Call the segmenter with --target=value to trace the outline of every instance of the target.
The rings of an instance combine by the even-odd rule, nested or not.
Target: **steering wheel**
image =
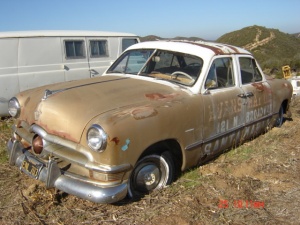
[[[172,73],[171,76],[172,79],[176,79],[178,76],[179,75],[183,75],[191,80],[195,81],[193,80],[195,79],[188,74],[184,72],[180,71],[176,71]]]

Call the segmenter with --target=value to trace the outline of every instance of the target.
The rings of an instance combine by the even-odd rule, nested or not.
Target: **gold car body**
[[[131,175],[139,160],[162,146],[170,151],[178,168],[182,171],[188,168],[199,165],[225,150],[263,132],[275,125],[279,114],[289,114],[289,104],[292,94],[292,87],[288,81],[275,79],[264,75],[253,57],[248,51],[232,46],[205,42],[195,43],[158,41],[141,43],[132,46],[124,52],[112,67],[119,62],[129,51],[148,49],[179,53],[184,56],[189,55],[201,60],[201,68],[192,83],[188,77],[173,74],[169,80],[165,79],[167,75],[162,72],[156,72],[149,76],[144,76],[140,74],[116,73],[109,69],[104,75],[96,78],[66,82],[41,87],[19,93],[16,98],[20,106],[20,114],[16,120],[13,130],[14,134],[8,144],[9,163],[15,165],[29,175],[44,182],[47,187],[55,187],[66,192],[91,201],[102,203],[117,202],[126,196]],[[209,77],[209,72],[213,66],[220,68],[220,64],[214,62],[225,61],[230,63],[231,75],[233,79],[229,85],[217,86]],[[92,150],[87,142],[88,129],[95,124],[101,126],[107,137],[104,150],[99,151]],[[246,58],[255,65],[260,77],[258,81],[243,81],[242,58]],[[145,62],[158,60],[152,54]],[[181,82],[170,82],[174,80]]]

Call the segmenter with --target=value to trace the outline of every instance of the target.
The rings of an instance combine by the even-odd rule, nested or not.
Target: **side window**
[[[90,57],[103,57],[108,56],[107,43],[107,41],[105,40],[91,40],[90,43]]]
[[[85,53],[84,55],[85,50],[84,45],[84,41],[78,40],[74,40],[70,41],[65,41],[65,48],[66,58],[68,59],[85,58]]]
[[[122,39],[122,51],[126,50],[128,47],[134,44],[138,43],[137,39]]]
[[[252,58],[244,57],[240,57],[239,59],[241,74],[241,78],[242,84],[245,84],[253,82],[257,82],[262,80],[262,76],[258,68],[254,59]]]
[[[218,58],[214,60],[210,68],[205,84],[205,88],[208,89],[231,87],[235,85],[235,79],[234,81],[232,62],[232,58],[228,57],[224,58]]]

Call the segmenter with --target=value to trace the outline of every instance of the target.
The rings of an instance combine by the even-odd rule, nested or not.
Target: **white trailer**
[[[7,106],[9,99],[21,91],[49,84],[98,76],[101,75],[124,50],[131,45],[140,41],[135,34],[110,32],[92,31],[17,31],[12,32],[0,32],[0,117],[8,115]]]

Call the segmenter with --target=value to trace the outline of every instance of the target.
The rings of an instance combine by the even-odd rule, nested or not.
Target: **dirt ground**
[[[202,166],[183,173],[179,179],[167,188],[155,192],[136,201],[125,200],[117,204],[96,204],[53,190],[46,190],[43,184],[21,174],[17,168],[8,166],[5,143],[9,136],[9,128],[12,120],[1,120],[0,139],[0,224],[150,224],[182,225],[201,224],[229,224],[233,225],[248,224],[300,224],[300,146],[298,142],[300,134],[300,102],[297,98],[292,104],[293,119],[285,121],[281,128],[273,128],[268,132],[244,144],[221,155],[216,159]]]

